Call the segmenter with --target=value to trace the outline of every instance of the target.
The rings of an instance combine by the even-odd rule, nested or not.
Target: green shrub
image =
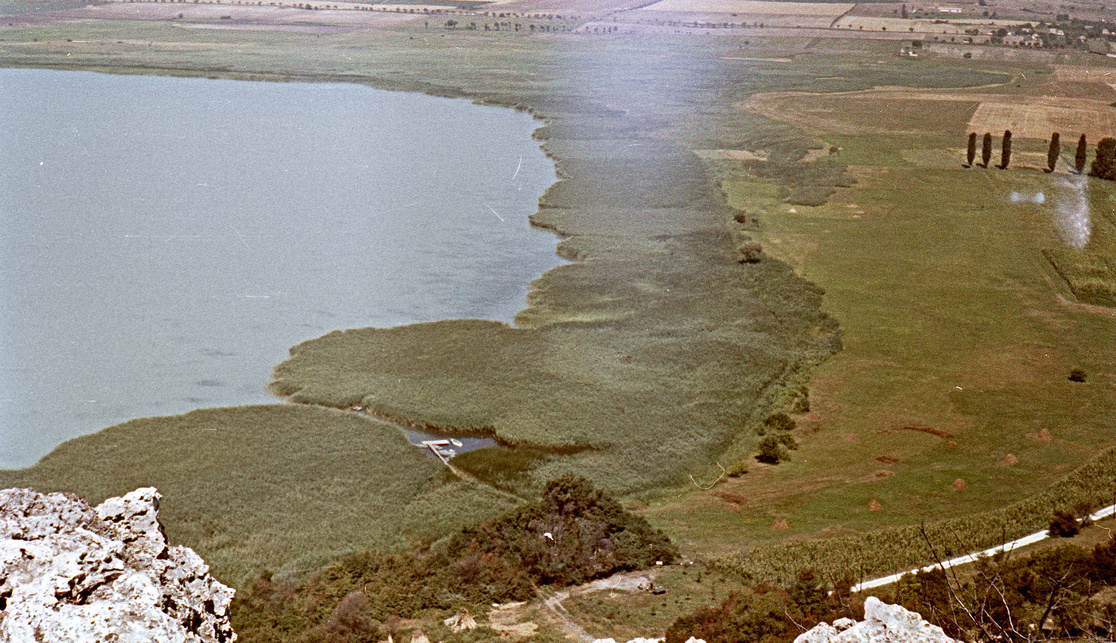
[[[1061,510],[1056,510],[1049,526],[1048,532],[1051,537],[1071,537],[1076,535],[1080,530],[1080,525],[1077,519],[1072,513]]]
[[[764,423],[767,426],[773,429],[785,431],[790,431],[796,428],[796,422],[788,415],[784,412],[777,412],[766,419]]]
[[[767,435],[762,438],[758,445],[758,454],[755,458],[761,462],[771,464],[777,464],[782,461],[791,459],[788,448],[781,438],[782,436]]]

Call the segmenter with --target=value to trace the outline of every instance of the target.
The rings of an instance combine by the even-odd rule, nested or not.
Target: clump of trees
[[[679,552],[665,535],[582,478],[567,476],[548,482],[541,498],[501,517],[464,530],[438,542],[404,552],[388,553],[371,551],[349,556],[315,573],[302,582],[278,580],[264,572],[248,590],[238,593],[232,607],[233,626],[244,643],[286,641],[359,643],[382,640],[399,618],[415,618],[427,611],[531,599],[538,586],[578,584],[616,573],[675,561]]]
[[[763,463],[774,464],[791,459],[790,451],[797,448],[797,441],[791,433],[796,427],[796,423],[787,413],[780,411],[768,417],[763,423],[756,427],[756,432],[761,438],[757,445],[757,451],[756,460]]]

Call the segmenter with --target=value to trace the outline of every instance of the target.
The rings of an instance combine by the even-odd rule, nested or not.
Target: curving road
[[[1047,531],[1040,531],[993,548],[956,557],[941,563],[937,563],[927,566],[860,583],[854,586],[851,591],[855,592],[893,584],[904,574],[931,570],[940,566],[945,569],[974,562],[982,556],[992,556],[1002,551],[1010,551],[1016,548],[1032,544],[1050,537]],[[1116,514],[1116,503],[1090,514],[1090,519],[1096,521]]]

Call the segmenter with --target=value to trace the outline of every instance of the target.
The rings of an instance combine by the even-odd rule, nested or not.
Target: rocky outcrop
[[[918,614],[897,605],[889,605],[874,597],[868,597],[865,603],[865,619],[859,623],[846,618],[839,619],[832,624],[822,623],[796,638],[794,643],[959,643],[954,639],[948,637],[940,627],[928,623]]]
[[[229,623],[228,610],[234,591],[213,579],[204,561],[188,547],[169,546],[158,519],[159,493],[153,488],[141,488],[120,498],[110,498],[95,508],[79,498],[63,493],[42,494],[28,489],[0,490],[0,641],[78,643],[108,641],[177,643],[230,642],[236,639]]]

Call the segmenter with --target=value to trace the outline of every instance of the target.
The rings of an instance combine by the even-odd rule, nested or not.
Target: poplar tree
[[[1054,172],[1060,153],[1060,136],[1058,132],[1053,132],[1048,150],[1047,163],[1048,161],[1048,172]]]
[[[1087,154],[1087,148],[1086,135],[1082,134],[1079,140],[1077,150],[1075,156],[1075,168],[1077,173],[1080,174],[1083,172],[1085,166]]]
[[[1001,160],[1000,169],[1006,169],[1009,165],[1011,154],[1011,146],[1012,134],[1010,130],[1005,130],[1002,141]]]
[[[983,138],[982,151],[982,166],[986,168],[989,166],[992,152],[992,137],[990,133],[985,133]]]
[[[969,134],[968,142],[966,167],[971,167],[974,163],[976,148],[976,142],[977,134],[973,132]]]

